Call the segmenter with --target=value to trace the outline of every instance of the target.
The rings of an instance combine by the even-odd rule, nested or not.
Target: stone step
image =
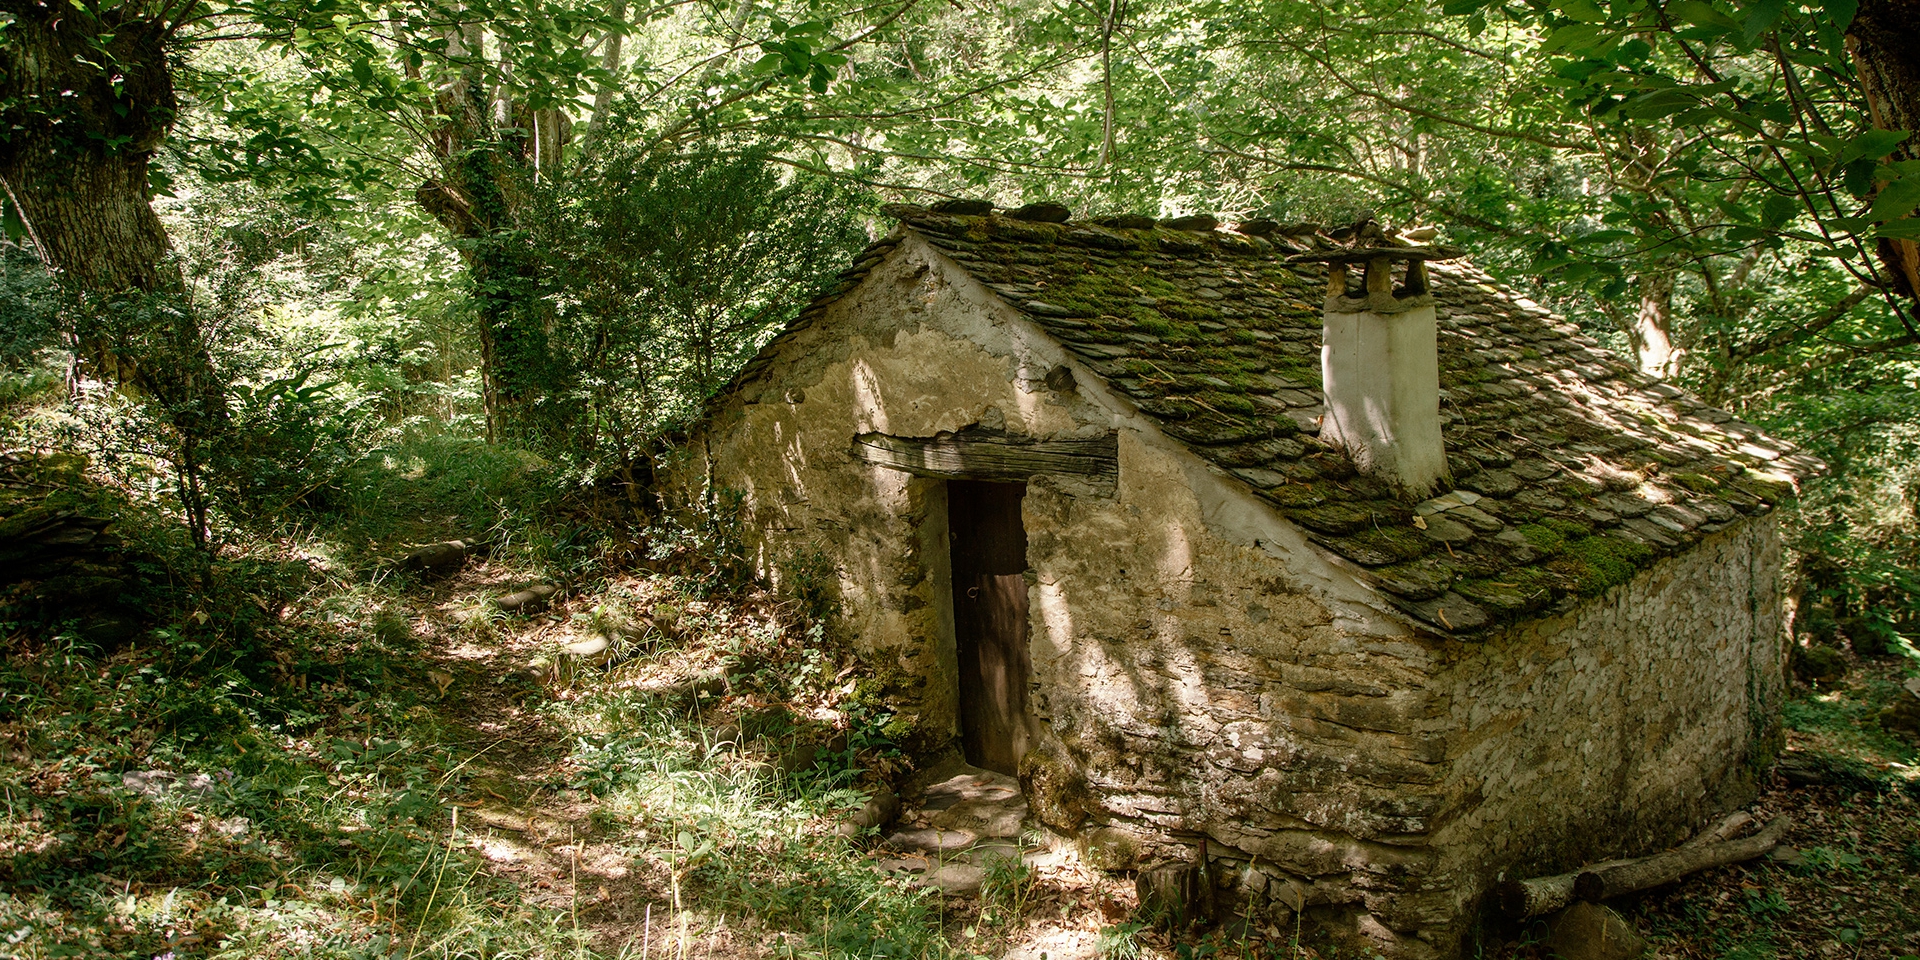
[[[1013,777],[975,768],[929,786],[925,789],[925,799],[920,805],[921,809],[932,811],[944,810],[964,801],[983,801],[989,803],[1019,802],[1021,798],[1019,782]]]
[[[979,834],[965,830],[948,830],[930,827],[904,830],[889,835],[884,845],[891,850],[910,853],[919,853],[949,858],[970,847],[981,839]]]
[[[984,837],[1005,838],[1018,837],[1029,812],[1028,805],[1016,796],[1013,800],[992,801],[975,799],[961,801],[935,814],[930,820],[933,826],[945,829],[970,831]]]
[[[900,828],[883,840],[875,870],[912,876],[916,884],[941,890],[948,895],[969,896],[977,894],[988,869],[997,861],[1019,858],[1031,861],[1040,853],[1024,851],[1019,843],[1030,809],[1014,777],[957,764],[936,775],[946,777],[923,789],[917,803],[900,815]]]

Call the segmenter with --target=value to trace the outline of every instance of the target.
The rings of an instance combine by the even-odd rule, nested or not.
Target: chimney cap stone
[[[994,206],[990,201],[971,198],[953,198],[933,203],[930,208],[933,213],[958,216],[976,216],[989,214],[994,210]]]
[[[1457,248],[1438,246],[1432,247],[1368,246],[1317,251],[1293,255],[1287,258],[1288,263],[1304,263],[1311,262],[1348,264],[1367,263],[1380,259],[1395,261],[1441,261],[1455,259],[1465,254]]]
[[[1072,218],[1072,212],[1070,208],[1061,203],[1041,201],[1027,204],[1006,212],[1005,216],[1011,219],[1033,222],[1052,223],[1066,223]]]
[[[1193,232],[1209,232],[1216,229],[1221,225],[1219,219],[1211,214],[1200,213],[1170,219],[1162,221],[1160,225],[1169,229]]]

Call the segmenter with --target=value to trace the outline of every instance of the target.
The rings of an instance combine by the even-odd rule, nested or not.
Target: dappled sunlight
[[[866,361],[856,359],[850,366],[849,375],[854,401],[854,434],[889,431],[889,419],[882,397],[878,377]]]
[[[1070,604],[1058,581],[1043,580],[1037,584],[1035,591],[1040,620],[1044,628],[1045,641],[1058,656],[1074,649],[1074,623]]]
[[[781,504],[783,511],[790,511],[795,506],[807,503],[810,498],[808,487],[804,476],[808,468],[807,456],[798,429],[794,430],[792,436],[787,436],[788,424],[782,420],[776,420],[772,425],[774,447],[780,451],[779,461],[785,472],[791,495]]]

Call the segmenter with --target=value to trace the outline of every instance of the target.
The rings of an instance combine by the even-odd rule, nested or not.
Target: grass
[[[409,721],[410,699],[395,685],[361,685],[343,665],[346,681],[311,684],[302,709],[265,699],[243,677],[224,668],[184,678],[170,670],[165,650],[134,648],[95,662],[79,654],[70,638],[56,637],[34,649],[15,649],[0,674],[10,755],[0,774],[7,826],[0,922],[22,959],[102,952],[118,955],[270,956],[297,947],[312,957],[355,956],[377,941],[426,956],[459,956],[449,943],[493,943],[548,952],[566,939],[550,920],[528,913],[502,886],[490,882],[458,837],[442,799],[460,789],[458,764],[429,724]],[[158,784],[143,791],[131,777],[142,774]]]
[[[1791,729],[1799,733],[1808,748],[1881,767],[1891,763],[1914,764],[1920,753],[1913,741],[1886,730],[1877,723],[1877,713],[1906,694],[1895,681],[1899,669],[1883,669],[1855,675],[1839,689],[1810,691],[1785,703],[1782,720]]]
[[[940,899],[880,877],[831,829],[840,812],[865,800],[852,787],[889,769],[885,712],[837,709],[827,691],[846,677],[844,656],[798,618],[797,608],[737,586],[711,558],[697,530],[656,538],[667,573],[631,576],[633,532],[559,496],[550,467],[521,455],[447,441],[417,440],[373,452],[315,500],[321,507],[278,518],[266,529],[222,531],[226,547],[209,564],[151,509],[119,499],[127,533],[171,575],[135,586],[152,620],[132,641],[102,647],[81,628],[26,605],[0,608],[0,957],[118,956],[509,957],[653,956],[772,935],[791,956],[944,956]],[[493,546],[451,581],[419,581],[392,562],[412,543],[479,534]],[[599,628],[622,636],[613,671],[534,671],[567,641]],[[536,579],[567,584],[567,597],[550,612],[504,613],[492,598]],[[830,736],[837,726],[852,734],[815,769],[779,773],[768,752]],[[736,715],[754,729],[753,747],[716,743],[714,726]],[[724,689],[684,697],[684,668],[727,679]],[[899,922],[876,928],[875,910]]]
[[[673,919],[663,935],[684,956],[687,938],[719,916],[749,917],[758,928],[790,935],[782,949],[795,956],[943,956],[940,900],[878,876],[830,827],[837,813],[865,799],[849,788],[860,771],[831,756],[821,768],[789,776],[713,740],[702,708],[596,676],[582,691],[548,689],[493,662],[460,671],[440,699],[415,671],[370,666],[434,659],[396,609],[404,599],[349,591],[314,599],[306,613],[342,628],[337,661],[317,647],[286,656],[300,671],[289,684],[258,684],[228,664],[182,676],[177,648],[155,644],[97,657],[59,635],[37,645],[18,634],[0,677],[8,751],[0,776],[5,828],[0,837],[0,936],[11,936],[22,959],[83,954],[206,956],[560,956],[621,954],[581,911],[577,845],[565,907],[531,898],[500,864],[527,858],[564,822],[571,835],[607,836],[615,866],[594,865],[595,876],[668,880],[656,914]],[[536,810],[543,828],[500,840],[500,824]],[[684,646],[631,662],[628,680],[688,652]],[[170,787],[141,794],[126,774],[150,772]],[[486,730],[481,715],[519,717],[518,726]],[[550,886],[560,878],[548,863],[534,872]],[[509,621],[491,629],[523,632],[530,624]],[[466,643],[472,636],[450,627],[446,639]]]

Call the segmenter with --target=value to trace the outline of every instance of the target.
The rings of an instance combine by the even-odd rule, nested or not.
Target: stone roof
[[[1793,447],[1663,381],[1648,377],[1563,320],[1468,264],[1437,264],[1430,269],[1438,319],[1442,420],[1452,486],[1431,499],[1412,503],[1317,439],[1322,408],[1320,356],[1325,267],[1285,262],[1325,238],[1256,237],[1214,229],[1211,217],[1174,228],[1137,217],[1092,224],[938,212],[894,204],[901,229],[871,247],[734,381],[742,384],[768,362],[781,341],[853,286],[909,232],[916,233],[1053,336],[1170,434],[1250,487],[1406,613],[1448,634],[1475,634],[1516,619],[1570,607],[1742,518],[1767,513],[1821,465]]]

